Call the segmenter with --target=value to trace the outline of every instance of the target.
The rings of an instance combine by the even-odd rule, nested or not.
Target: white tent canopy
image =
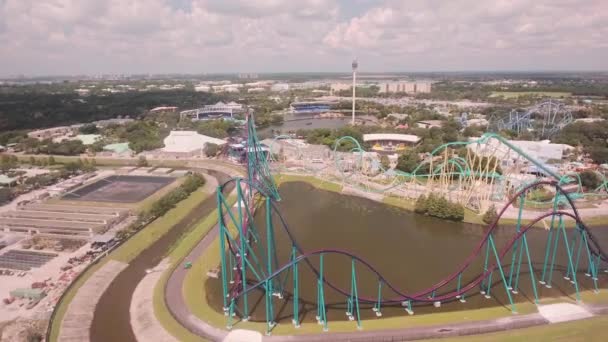
[[[211,143],[211,144],[222,145],[226,144],[226,141],[220,139],[199,134],[195,131],[171,131],[169,135],[164,140],[165,147],[161,148],[163,152],[180,153],[185,153],[194,151],[204,149],[206,144]]]

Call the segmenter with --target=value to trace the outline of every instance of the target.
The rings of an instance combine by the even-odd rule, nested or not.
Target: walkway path
[[[156,319],[154,312],[153,298],[154,296],[154,289],[157,283],[162,276],[163,272],[169,265],[168,259],[165,259],[142,279],[134,291],[130,308],[130,318],[133,331],[137,341],[144,342],[152,341],[161,342],[179,342],[169,333],[168,333]]]
[[[134,328],[131,324],[131,302],[137,286],[147,275],[146,270],[154,267],[159,264],[169,250],[192,226],[210,213],[216,208],[215,201],[215,196],[211,195],[205,199],[193,210],[180,220],[174,223],[170,229],[133,259],[125,269],[111,279],[111,283],[102,293],[98,303],[94,308],[94,317],[90,329],[90,341],[95,342],[118,341],[136,341]],[[226,178],[225,174],[211,170],[195,169],[212,175],[206,178],[210,181],[204,189],[212,195],[215,190],[215,182],[210,178]]]
[[[75,341],[73,342],[90,341],[90,328],[92,324],[95,308],[102,295],[116,276],[129,265],[115,260],[111,260],[106,263],[98,270],[82,285],[69,305],[60,326],[58,341],[64,342]]]

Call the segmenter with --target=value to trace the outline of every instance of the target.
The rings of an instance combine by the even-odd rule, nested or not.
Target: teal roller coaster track
[[[277,306],[288,300],[292,302],[293,310],[291,318],[296,328],[301,322],[300,286],[317,287],[316,321],[328,330],[326,291],[333,291],[344,298],[347,318],[356,322],[357,327],[362,327],[361,311],[363,305],[371,306],[377,317],[382,316],[382,307],[400,305],[411,315],[417,304],[456,301],[465,302],[468,296],[478,293],[489,297],[495,283],[492,277],[498,277],[513,312],[517,312],[515,296],[519,296],[520,275],[528,270],[534,301],[539,303],[539,286],[551,287],[555,277],[557,249],[565,250],[567,262],[565,276],[571,282],[576,299],[581,299],[580,283],[587,276],[595,291],[599,291],[598,278],[608,259],[598,240],[582,221],[573,198],[562,186],[566,180],[549,169],[545,171],[556,179],[537,181],[523,186],[510,196],[494,221],[488,225],[482,237],[470,253],[451,274],[420,291],[410,292],[400,284],[393,284],[369,262],[351,251],[335,249],[306,250],[298,243],[275,203],[280,200],[276,185],[268,170],[267,160],[258,144],[251,118],[248,126],[248,178],[233,178],[218,187],[217,196],[219,227],[223,308],[229,329],[233,326],[237,315],[244,321],[250,319],[252,291],[262,291],[265,310],[266,333],[270,334],[277,321]],[[528,194],[539,186],[554,188],[555,194],[552,208],[531,220],[523,220],[524,202]],[[533,266],[527,234],[532,227],[543,220],[549,223],[542,267]],[[498,222],[508,208],[516,205],[518,216],[510,237],[503,246],[497,246],[496,239]],[[349,258],[350,287],[339,287],[331,269],[327,269],[325,260],[336,257]],[[279,263],[275,235],[279,228],[289,235],[291,256],[287,262]],[[362,271],[373,274],[377,281],[377,290],[372,293],[360,293],[358,276]],[[237,193],[237,205],[231,206],[221,190],[233,182]],[[308,268],[314,275],[314,283],[301,284],[302,267]],[[513,146],[509,147],[542,169],[544,165],[537,162]],[[566,231],[566,221],[572,221],[575,227],[572,234]],[[481,139],[503,139],[491,133]],[[254,221],[255,211],[265,219]],[[272,216],[279,218],[278,228],[273,221]],[[469,172],[463,165],[462,174]],[[415,171],[406,177],[416,177]],[[354,152],[362,150],[359,145]],[[466,270],[470,276],[463,276]]]

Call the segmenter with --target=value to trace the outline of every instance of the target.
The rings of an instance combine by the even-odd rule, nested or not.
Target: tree
[[[219,153],[220,149],[218,145],[216,144],[210,143],[206,143],[208,144],[205,144],[204,152],[207,157],[213,157],[217,155]]]
[[[587,149],[589,156],[595,163],[601,164],[608,163],[608,148],[602,147],[592,147]]]
[[[582,171],[579,175],[581,181],[581,185],[585,187],[588,191],[592,191],[601,185],[602,180],[601,179],[595,172],[590,170]]]
[[[426,214],[428,210],[427,205],[427,199],[425,195],[420,195],[416,201],[414,211],[419,214]]]
[[[414,150],[408,150],[398,157],[396,169],[404,172],[411,173],[414,171],[420,162],[417,152]]]
[[[497,213],[496,208],[494,204],[492,204],[486,211],[483,216],[482,219],[484,223],[489,224],[490,224],[495,221],[497,217]]]
[[[79,132],[82,134],[97,134],[99,131],[98,127],[94,124],[85,124],[79,128]]]
[[[18,163],[18,161],[14,155],[8,156],[10,155],[2,155],[0,159],[0,170],[4,171],[5,172],[9,170],[17,167]]]
[[[382,155],[380,159],[380,161],[381,165],[384,170],[388,170],[390,167],[390,161],[387,155]]]
[[[11,201],[14,197],[14,195],[11,189],[7,188],[0,188],[0,205]]]
[[[139,156],[137,164],[138,167],[146,167],[148,166],[148,162],[145,156]]]
[[[48,165],[53,166],[51,165],[55,165],[56,162],[54,157],[53,156],[49,156],[48,161]]]

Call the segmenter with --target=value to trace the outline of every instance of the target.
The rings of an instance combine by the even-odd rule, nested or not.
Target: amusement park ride
[[[566,251],[565,279],[570,280],[577,301],[581,300],[581,281],[599,292],[598,279],[601,270],[605,270],[608,257],[593,234],[582,221],[575,203],[583,194],[570,194],[565,191],[563,185],[577,180],[575,175],[562,176],[529,156],[496,134],[487,134],[475,141],[447,144],[437,148],[427,160],[410,173],[392,172],[390,182],[377,182],[362,171],[366,163],[363,148],[351,137],[340,138],[353,141],[356,147],[350,153],[354,158],[347,168],[345,155],[336,153],[334,176],[347,186],[358,187],[367,191],[396,194],[411,197],[430,192],[438,193],[461,203],[469,203],[473,197],[479,203],[502,203],[496,219],[488,225],[479,241],[461,264],[448,275],[420,291],[412,292],[390,281],[365,259],[350,251],[334,249],[306,250],[298,242],[277,206],[280,197],[265,154],[258,141],[252,118],[248,119],[247,178],[235,178],[218,187],[217,196],[220,233],[221,273],[223,308],[230,329],[238,316],[244,321],[250,320],[253,291],[261,292],[264,299],[266,330],[268,335],[277,323],[277,307],[290,300],[293,306],[292,321],[296,328],[301,324],[301,286],[316,287],[316,319],[326,332],[328,326],[326,292],[333,291],[344,298],[347,318],[362,328],[361,309],[370,306],[377,317],[381,317],[383,307],[401,306],[411,316],[416,306],[454,301],[465,302],[468,296],[479,292],[488,298],[494,281],[501,283],[512,311],[516,312],[515,298],[520,290],[520,274],[528,271],[535,304],[539,302],[539,286],[551,287],[556,267],[556,253],[558,249]],[[547,238],[541,267],[531,259],[527,234],[533,226],[542,221],[547,222]],[[529,194],[540,187],[549,188],[555,193],[546,210],[533,219],[524,219],[524,213]],[[343,287],[326,266],[325,259],[349,258],[350,286]],[[509,210],[516,210],[517,216],[511,236],[500,246],[496,241],[498,221]],[[545,178],[532,182],[515,182],[518,166],[523,160],[545,171]],[[279,262],[275,237],[280,229],[290,237],[290,246],[280,246],[291,250],[290,260]],[[374,293],[359,293],[357,273],[373,274],[378,284]],[[236,183],[237,203],[232,206],[221,190],[229,183]],[[300,284],[302,268],[314,274],[314,283]],[[388,171],[375,164],[378,173],[386,180]],[[567,221],[576,228],[568,233],[566,228]],[[602,186],[597,192],[606,190],[605,180]]]
[[[541,103],[526,110],[521,110],[515,109],[510,111],[508,115],[500,118],[496,117],[491,118],[490,123],[490,129],[496,131],[509,130],[514,131],[518,135],[524,132],[535,129],[539,131],[541,138],[549,138],[573,121],[573,117],[570,111],[566,109],[565,105],[559,101],[549,100]]]

